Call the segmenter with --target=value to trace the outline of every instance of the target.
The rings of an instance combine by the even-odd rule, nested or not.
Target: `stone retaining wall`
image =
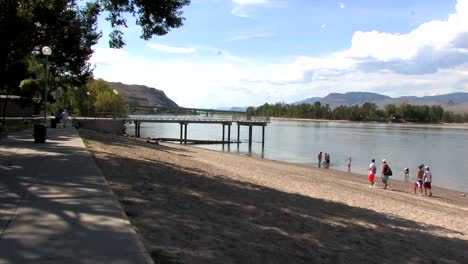
[[[94,130],[100,132],[122,135],[124,134],[124,130],[125,122],[121,120],[109,119],[76,119],[76,122],[79,122],[79,127]]]

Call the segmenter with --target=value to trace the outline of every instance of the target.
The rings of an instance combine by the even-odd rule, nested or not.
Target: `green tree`
[[[92,107],[93,114],[100,113],[106,113],[109,115],[114,112],[121,114],[126,114],[125,99],[121,93],[116,95],[113,91],[115,88],[109,83],[101,79],[95,80],[90,80],[86,86],[86,91],[90,93],[89,98],[90,102],[90,106]],[[83,113],[87,111],[84,109],[79,110]],[[88,105],[83,105],[85,108]]]
[[[93,69],[89,63],[89,59],[93,52],[92,47],[102,35],[97,30],[97,19],[99,14],[107,11],[107,18],[114,30],[110,35],[110,46],[116,48],[124,46],[122,27],[126,27],[126,17],[130,15],[136,17],[136,24],[142,28],[142,38],[147,40],[156,35],[163,35],[168,33],[170,29],[179,27],[183,25],[182,7],[189,4],[190,0],[166,0],[162,1],[144,0],[91,0],[83,5],[77,5],[75,0],[0,0],[0,35],[2,39],[0,43],[0,94],[17,94],[20,81],[26,78],[38,78],[43,84],[44,76],[36,66],[37,72],[27,72],[29,63],[41,65],[43,56],[38,54],[36,62],[29,60],[32,49],[39,53],[41,48],[46,45],[51,47],[53,51],[49,58],[50,64],[50,77],[61,76],[61,80],[63,87],[82,86],[91,75]]]
[[[129,14],[136,17],[136,24],[140,26],[142,30],[141,38],[147,40],[154,36],[167,34],[173,28],[177,28],[182,26],[185,19],[182,15],[182,7],[190,4],[190,0],[166,0],[162,1],[150,0],[96,0],[94,3],[98,4],[99,12],[107,11],[108,15],[106,19],[110,22],[113,29],[109,36],[109,46],[115,48],[120,48],[124,46],[122,27],[127,27],[127,21],[124,15]]]

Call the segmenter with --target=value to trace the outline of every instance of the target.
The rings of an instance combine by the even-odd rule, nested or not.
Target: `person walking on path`
[[[351,172],[351,156],[349,156],[347,161],[348,171],[349,172]]]
[[[368,169],[368,180],[370,181],[371,185],[368,187],[374,187],[375,185],[375,181],[374,183],[375,177],[375,176],[377,169],[375,163],[375,159],[372,159]]]
[[[387,189],[388,185],[389,176],[393,175],[392,174],[391,170],[387,163],[385,159],[382,160],[383,164],[381,175],[382,181],[384,185],[383,189]]]
[[[424,172],[423,170],[424,166],[424,165],[422,164],[418,166],[417,177],[416,182],[414,184],[414,194],[416,194],[416,189],[419,188],[420,190],[420,195],[422,195],[423,180]]]
[[[321,151],[318,155],[318,167],[320,168],[321,167],[322,159],[322,153]]]
[[[61,119],[63,120],[63,127],[65,128],[67,124],[68,118],[68,114],[65,108],[61,115]]]
[[[429,197],[433,196],[432,195],[431,187],[432,177],[431,170],[430,172],[429,166],[427,166],[425,167],[424,176],[424,192],[427,197],[427,189],[429,189]]]

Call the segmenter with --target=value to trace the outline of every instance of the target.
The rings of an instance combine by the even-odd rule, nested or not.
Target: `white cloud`
[[[341,9],[345,8],[345,4],[341,2],[340,1],[339,6]]]
[[[239,5],[252,5],[265,4],[269,2],[268,0],[232,0],[233,3]]]
[[[275,34],[269,33],[257,33],[253,34],[248,34],[238,35],[231,38],[227,41],[234,41],[247,40],[257,38],[266,38],[275,36]]]
[[[452,92],[468,92],[468,0],[459,0],[456,8],[456,12],[443,21],[430,21],[421,25],[409,33],[401,34],[372,31],[368,32],[358,31],[353,35],[349,49],[322,56],[298,56],[293,59],[277,58],[278,63],[267,63],[257,58],[239,57],[227,51],[209,47],[181,48],[186,53],[197,51],[195,56],[177,56],[165,59],[152,60],[150,56],[141,57],[133,56],[122,50],[97,49],[92,61],[97,64],[95,75],[111,81],[143,84],[163,90],[169,97],[182,106],[205,107],[257,105],[267,102],[273,103],[278,101],[291,102],[314,96],[324,96],[331,92],[366,91],[377,92],[391,96],[412,95],[419,96]]]
[[[250,17],[250,13],[255,7],[262,6],[271,6],[275,4],[270,0],[232,0],[232,2],[234,6],[232,10],[231,9],[231,14],[241,17]]]
[[[194,48],[175,47],[154,43],[149,43],[151,44],[147,44],[147,46],[158,51],[167,52],[165,53],[182,54],[193,53],[197,50]]]
[[[326,24],[322,24],[321,27],[322,29],[326,28],[327,25]]]

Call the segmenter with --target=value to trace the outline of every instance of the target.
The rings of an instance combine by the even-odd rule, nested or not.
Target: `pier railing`
[[[127,121],[155,121],[160,120],[158,121],[188,122],[192,122],[196,121],[201,122],[205,121],[216,122],[237,122],[270,123],[270,117],[254,117],[242,115],[236,115],[223,117],[219,117],[199,116],[183,115],[179,117],[168,117],[153,115],[135,115],[129,116],[123,113],[103,112],[97,112],[94,116],[88,118],[101,119],[108,119],[110,118],[119,119]]]

